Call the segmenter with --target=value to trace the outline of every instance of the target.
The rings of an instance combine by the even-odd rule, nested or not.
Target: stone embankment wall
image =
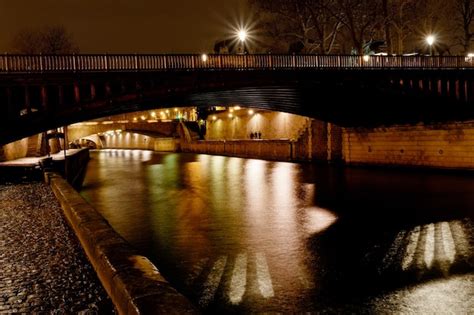
[[[274,160],[283,161],[341,161],[342,157],[342,130],[338,127],[321,121],[297,116],[292,118],[298,121],[298,125],[292,127],[287,129],[287,133],[282,133],[283,139],[227,139],[196,141],[182,141],[181,148],[184,152],[202,153]],[[266,120],[268,124],[272,125],[272,120],[269,118],[282,119],[280,115],[269,115]],[[214,138],[216,133],[214,130]],[[298,118],[305,118],[298,120]]]
[[[173,288],[169,284],[161,275],[155,266],[145,257],[140,255],[121,237],[114,231],[106,220],[93,208],[59,175],[49,174],[49,182],[63,209],[66,219],[73,229],[96,272],[101,282],[120,314],[191,314],[198,313],[193,305]]]
[[[387,165],[461,169],[474,169],[474,121],[465,123],[455,123],[435,125],[399,126],[384,128],[362,129],[343,129],[343,151],[345,163],[353,164]]]
[[[274,160],[290,161],[294,159],[293,150],[294,142],[287,140],[213,140],[209,141],[195,141],[182,144],[182,150],[186,152],[201,153],[242,157],[250,157]]]
[[[100,142],[101,148],[108,149],[138,149],[145,150],[164,151],[168,151],[173,152],[178,150],[179,146],[179,141],[176,139],[171,137],[169,138],[160,138],[129,132],[123,132],[119,134],[108,135],[100,137],[102,142]]]
[[[58,172],[66,178],[67,180],[74,188],[79,189],[82,185],[88,163],[90,158],[89,149],[83,148],[84,149],[72,150],[73,152],[69,153],[71,150],[69,150],[66,157],[67,163],[64,162],[64,158],[60,159],[56,158],[52,161],[54,170]]]

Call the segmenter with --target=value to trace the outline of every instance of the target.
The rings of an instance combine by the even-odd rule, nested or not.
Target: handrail
[[[189,54],[102,54],[34,55],[4,54],[0,57],[0,74],[9,73],[39,73],[62,72],[119,72],[134,71],[138,72],[155,71],[180,70],[188,71],[193,70],[269,70],[292,69],[427,69],[457,69],[474,68],[474,59],[462,56],[372,56],[350,55],[294,55],[272,54],[211,54],[207,55]]]

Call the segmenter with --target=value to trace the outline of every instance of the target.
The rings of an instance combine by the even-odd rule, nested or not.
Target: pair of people
[[[250,138],[253,139],[261,139],[261,132],[253,132],[250,134]]]

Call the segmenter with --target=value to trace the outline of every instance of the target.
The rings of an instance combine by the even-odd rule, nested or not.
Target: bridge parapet
[[[266,54],[225,55],[215,54],[204,55],[194,54],[95,54],[51,55],[22,55],[4,54],[0,59],[0,73],[40,73],[63,72],[114,72],[135,71],[140,72],[178,70],[255,70],[313,69],[317,70],[340,69],[453,69],[474,68],[474,60],[461,56],[372,56],[350,55],[294,55]]]

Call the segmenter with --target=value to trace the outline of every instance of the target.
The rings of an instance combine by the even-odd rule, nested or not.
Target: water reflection
[[[82,194],[105,216],[116,230],[153,260],[168,280],[204,310],[211,312],[295,312],[324,310],[346,312],[362,309],[366,312],[379,311],[385,307],[388,311],[411,310],[398,305],[413,300],[407,286],[424,286],[432,289],[420,289],[416,294],[426,294],[438,286],[429,282],[456,274],[459,279],[450,286],[463,289],[472,277],[472,246],[471,205],[474,200],[474,180],[468,177],[415,175],[371,171],[349,170],[218,156],[183,154],[162,154],[145,151],[110,151],[93,152]],[[444,298],[458,301],[457,310],[470,309],[474,301],[458,300],[453,294]],[[447,194],[457,196],[451,203],[434,195]]]

